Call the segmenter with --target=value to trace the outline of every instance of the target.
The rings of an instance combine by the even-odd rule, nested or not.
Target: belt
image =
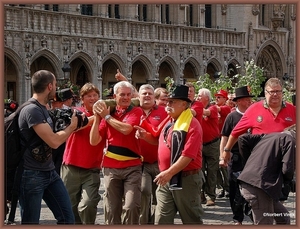
[[[193,169],[195,170],[182,171],[182,177],[185,177],[191,175],[196,174],[201,170],[199,169]]]
[[[213,143],[217,142],[219,140],[219,136],[218,138],[216,138],[211,141],[204,143],[203,142],[203,146],[206,146]]]

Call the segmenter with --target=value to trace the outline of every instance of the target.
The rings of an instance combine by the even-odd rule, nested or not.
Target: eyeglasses
[[[278,95],[282,95],[282,90],[278,90],[272,91],[265,90],[266,92],[272,96],[276,94],[275,93]]]
[[[216,96],[216,99],[224,98],[225,97],[220,96]]]

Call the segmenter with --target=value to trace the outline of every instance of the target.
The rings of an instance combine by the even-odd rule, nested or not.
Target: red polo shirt
[[[63,163],[67,165],[73,165],[82,168],[90,169],[91,168],[100,168],[102,160],[104,147],[105,147],[105,141],[100,142],[98,145],[94,146],[90,145],[89,136],[91,125],[81,130],[75,132],[70,135],[66,142],[66,145],[63,157]],[[82,107],[76,107],[77,110],[84,112],[87,117],[92,116]]]
[[[107,136],[107,139],[103,139],[101,140],[105,142],[107,140],[107,145],[117,146],[124,147],[140,155],[140,148],[139,141],[135,137],[135,129],[132,130],[130,134],[126,135],[123,134],[114,128],[109,125],[103,118],[99,126],[100,136]],[[142,162],[141,159],[134,159],[125,161],[121,161],[108,157],[104,154],[102,166],[109,168],[124,168],[132,166],[141,165]],[[111,116],[122,122],[129,124],[133,126],[135,125],[139,125],[140,121],[143,111],[140,107],[132,107],[134,108],[120,117],[118,117],[114,114]]]
[[[224,106],[220,106],[220,112],[217,113],[219,113],[218,117],[219,117],[218,123],[219,121],[219,129],[221,133],[226,117],[227,117],[227,116],[231,111],[231,107],[230,107],[226,105],[222,105]]]
[[[203,139],[203,143],[206,143],[211,141],[220,136],[220,131],[218,125],[218,114],[217,107],[213,105],[214,106],[210,106],[206,109],[209,109],[211,114],[209,115],[211,116],[203,116],[202,124],[203,134],[204,132]]]
[[[154,127],[157,127],[168,115],[166,112],[164,107],[155,105],[147,116],[146,115],[144,111],[143,114],[143,115],[148,123]],[[141,154],[144,158],[144,162],[151,163],[153,163],[157,161],[157,155],[158,145],[149,144],[149,143],[144,140],[140,139],[139,139],[141,150]]]
[[[241,134],[246,133],[248,129],[252,129],[252,134],[259,134],[266,133],[264,134],[275,132],[279,132],[283,131],[283,129],[296,123],[296,107],[289,103],[284,102],[281,109],[276,117],[273,114],[269,109],[269,108],[265,101],[260,101],[253,104],[247,109],[245,113],[241,119],[232,131],[231,135],[237,139]]]
[[[203,134],[201,126],[197,119],[193,117],[185,139],[184,147],[180,155],[188,157],[193,159],[183,170],[184,171],[192,170],[197,169],[202,169],[202,138]],[[163,128],[159,138],[158,157],[158,163],[160,171],[163,171],[167,169],[171,166],[171,152],[169,147],[167,147],[171,145],[171,138],[172,132],[174,125],[167,131],[167,135],[165,136]]]
[[[203,109],[204,107],[202,102],[194,100],[191,105],[191,109],[195,110],[196,114],[195,118],[199,121],[200,124],[202,124]]]

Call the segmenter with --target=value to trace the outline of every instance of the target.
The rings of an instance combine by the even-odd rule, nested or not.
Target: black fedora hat
[[[235,101],[240,98],[249,97],[254,97],[254,96],[250,94],[250,88],[248,86],[245,86],[237,88],[235,90],[235,98],[233,98],[233,101]]]
[[[189,87],[185,85],[176,85],[171,88],[171,91],[168,96],[168,99],[178,99],[183,100],[188,102],[192,102],[191,101],[188,97],[188,95]]]

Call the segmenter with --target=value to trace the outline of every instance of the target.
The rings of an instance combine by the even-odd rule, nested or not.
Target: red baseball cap
[[[217,96],[221,96],[226,98],[227,100],[228,98],[228,92],[225,90],[222,89],[218,91],[214,96],[216,97]]]

